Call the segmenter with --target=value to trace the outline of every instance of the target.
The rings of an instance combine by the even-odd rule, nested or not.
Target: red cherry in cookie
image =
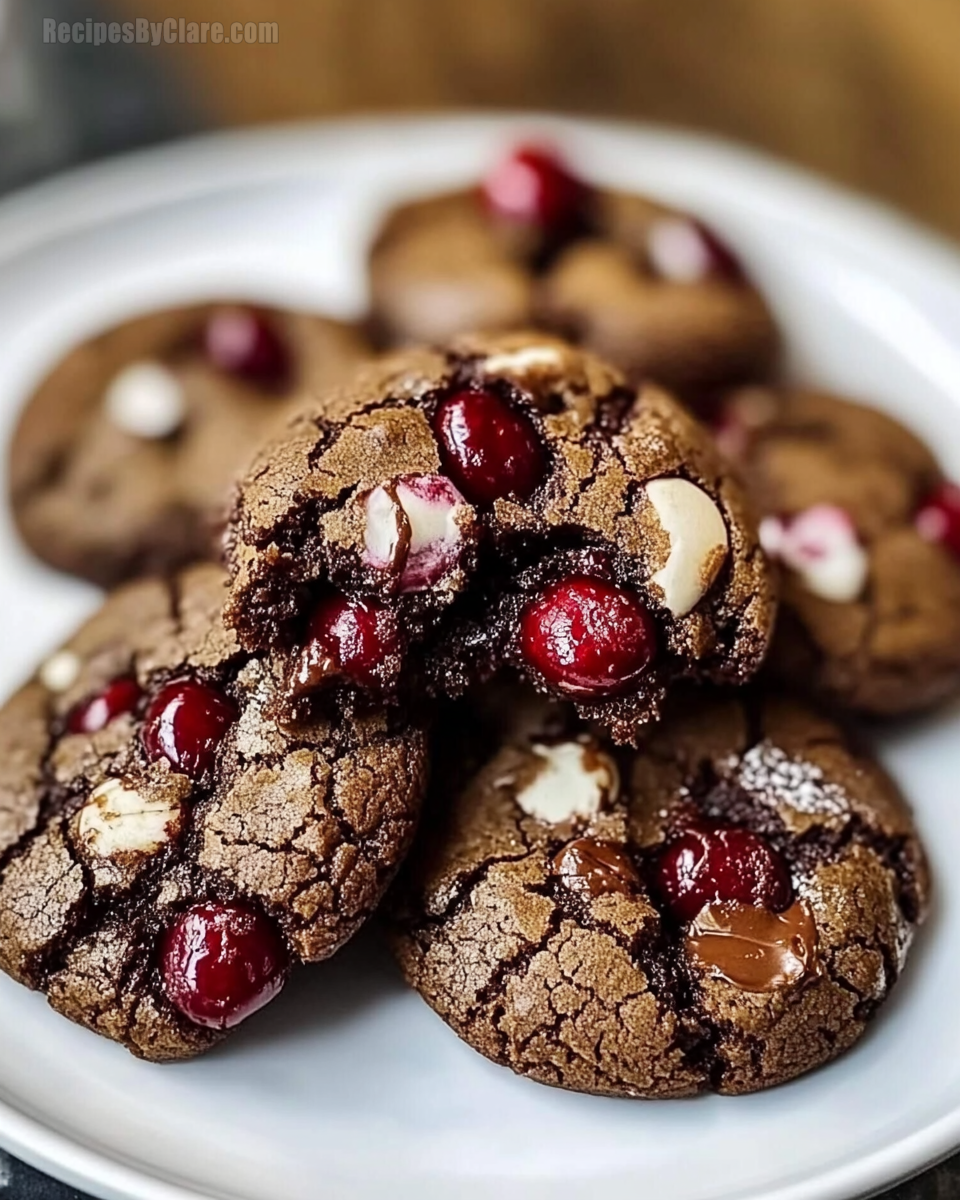
[[[236,721],[238,714],[235,706],[229,698],[208,684],[192,679],[180,679],[168,683],[157,692],[148,706],[141,735],[144,748],[151,762],[165,757],[175,769],[195,779],[205,774],[213,765],[219,744],[227,729]]]
[[[649,667],[657,646],[653,621],[636,594],[614,584],[586,577],[572,577],[550,585],[525,609],[521,617],[519,638],[522,657],[549,683],[568,696],[605,697],[627,691]]]
[[[439,443],[444,470],[467,500],[479,504],[489,504],[509,494],[525,500],[542,481],[546,470],[546,455],[536,429],[528,416],[516,410],[502,397],[491,391],[465,389],[452,394],[441,400],[433,419],[433,428]]]
[[[496,218],[509,222],[537,227],[549,237],[556,238],[575,231],[582,225],[592,189],[572,173],[557,153],[548,146],[522,145],[517,147],[493,168],[482,184],[482,196],[488,212]]]
[[[69,733],[93,734],[103,729],[118,716],[134,711],[139,702],[142,692],[136,680],[130,677],[121,677],[112,681],[100,692],[88,697],[73,708],[66,721]]]
[[[739,827],[696,825],[687,829],[670,841],[658,858],[655,869],[656,884],[674,917],[681,922],[691,921],[705,906],[715,903],[737,902],[777,912],[788,908],[793,897],[789,871],[779,854],[759,835]]]
[[[184,912],[164,935],[161,954],[161,971],[164,990],[170,1002],[194,1024],[217,1030],[233,1028],[273,999],[283,987],[289,962],[287,952],[278,930],[267,917],[240,904],[202,903]]]
[[[350,598],[337,591],[322,599],[315,608],[310,620],[305,641],[293,673],[292,686],[295,694],[302,695],[338,678],[345,678],[367,688],[376,687],[385,665],[401,651],[401,638],[394,612],[376,600]]]
[[[926,498],[916,516],[916,527],[925,539],[942,545],[960,560],[960,485],[945,482]]]
[[[742,266],[733,251],[707,226],[695,218],[684,216],[666,216],[653,222],[648,230],[646,242],[647,257],[653,270],[661,278],[676,283],[696,283],[711,278],[733,283],[743,283],[745,276]]]
[[[253,309],[238,307],[218,309],[208,319],[204,333],[204,346],[208,360],[218,370],[251,383],[277,387],[287,379],[290,367],[288,353],[278,334],[264,316]]]

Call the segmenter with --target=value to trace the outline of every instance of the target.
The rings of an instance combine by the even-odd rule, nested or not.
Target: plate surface
[[[844,1198],[865,1194],[923,1167],[960,1144],[960,954],[960,802],[960,710],[896,731],[881,750],[913,800],[936,872],[936,906],[900,986],[864,1041],[841,1061],[792,1084],[756,1097],[645,1103],[575,1097],[516,1079],[465,1048],[403,984],[375,938],[365,934],[330,964],[301,973],[275,1005],[210,1057],[177,1068],[148,1066],[54,1015],[41,998],[0,977],[0,1144],[55,1175],[105,1198],[271,1200],[379,1200],[386,1191],[398,1200],[591,1199],[605,1192],[672,1200]],[[221,135],[134,156],[47,183],[0,204],[0,437],[4,441],[26,389],[71,341],[111,321],[163,303],[234,293],[267,302],[320,305],[348,314],[363,305],[362,245],[380,208],[392,198],[470,178],[518,130],[552,130],[590,174],[691,205],[729,232],[774,303],[789,334],[795,375],[877,400],[938,445],[948,470],[960,477],[960,266],[952,250],[885,213],[786,168],[712,142],[625,127],[527,117],[356,123]],[[45,571],[18,548],[5,513],[0,515],[0,689],[6,694],[97,600],[93,590]]]

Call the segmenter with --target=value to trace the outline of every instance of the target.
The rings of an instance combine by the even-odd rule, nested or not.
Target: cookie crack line
[[[269,659],[240,651],[218,621],[225,580],[219,567],[190,568],[175,580],[143,580],[113,594],[61,653],[77,660],[76,671],[39,674],[0,713],[0,748],[19,747],[23,712],[37,724],[36,768],[39,816],[5,856],[0,885],[8,916],[0,930],[0,954],[9,973],[42,989],[57,1011],[155,1061],[192,1057],[275,996],[296,964],[333,954],[375,908],[410,840],[425,785],[425,737],[422,729],[395,716],[316,724],[292,734],[272,718],[277,676]],[[349,795],[336,793],[338,773],[346,773]],[[187,962],[205,946],[202,971]],[[257,772],[264,770],[273,789],[258,787]],[[286,802],[299,806],[293,819],[282,816]]]
[[[459,695],[476,681],[515,669],[546,693],[571,699],[623,742],[633,742],[677,680],[686,677],[742,680],[758,669],[774,613],[765,564],[742,495],[722,470],[709,439],[664,392],[630,389],[617,373],[579,350],[539,334],[465,339],[441,352],[411,349],[360,374],[337,402],[341,416],[330,422],[315,405],[241,482],[225,545],[233,579],[227,621],[250,652],[268,645],[301,664],[291,678],[292,704],[348,712],[357,693],[375,694],[388,706]],[[574,663],[553,650],[550,630],[558,620],[578,629]],[[546,373],[512,369],[530,352],[550,357]],[[647,487],[649,503],[640,504],[639,487]],[[347,627],[361,631],[348,646]]]
[[[506,734],[482,770],[469,755],[459,778],[450,763],[440,786],[448,819],[427,824],[425,845],[408,865],[391,902],[392,944],[408,980],[465,1041],[524,1076],[575,1090],[629,1096],[676,1096],[711,1090],[734,1095],[771,1086],[824,1064],[855,1042],[894,985],[927,900],[923,853],[902,799],[890,779],[823,718],[784,696],[757,691],[691,694],[668,706],[663,725],[647,733],[638,751],[617,754],[622,791],[596,796],[596,757],[605,752],[576,722],[551,722],[528,696],[519,703],[525,734],[513,741],[510,714],[489,717]],[[747,756],[767,747],[803,770],[785,774],[787,792],[770,794]],[[576,745],[580,757],[557,754],[551,808],[545,812],[536,786],[544,746]],[[817,813],[804,808],[803,782],[814,775],[829,796],[842,792],[845,807]],[[794,829],[777,809],[792,793],[803,820]],[[900,905],[907,886],[915,887],[915,902]],[[518,852],[519,829],[530,839]]]

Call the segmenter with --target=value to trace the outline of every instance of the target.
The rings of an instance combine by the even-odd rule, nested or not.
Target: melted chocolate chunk
[[[638,888],[640,881],[635,867],[626,851],[613,843],[601,841],[594,838],[585,837],[574,840],[555,855],[552,861],[553,870],[571,891],[595,897],[610,893],[630,894]]]

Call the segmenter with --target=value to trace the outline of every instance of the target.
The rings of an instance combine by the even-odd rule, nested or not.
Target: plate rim
[[[898,264],[955,293],[960,289],[960,250],[944,237],[879,202],[771,156],[726,139],[630,120],[593,120],[532,111],[487,113],[465,110],[433,115],[368,115],[316,121],[310,120],[206,132],[115,156],[57,174],[0,198],[0,267],[37,248],[135,215],[232,187],[245,188],[291,178],[325,177],[322,150],[363,156],[391,130],[435,136],[443,128],[491,133],[533,127],[589,140],[590,135],[617,133],[703,160],[712,158],[724,171],[756,180],[762,193],[755,203],[789,209],[797,220],[867,252],[874,259]],[[0,1096],[0,1144],[5,1150],[62,1182],[108,1200],[207,1200],[219,1194],[172,1182],[61,1132]],[[944,1160],[960,1146],[960,1107],[930,1124],[870,1154],[762,1193],[767,1200],[850,1200],[878,1193]]]

